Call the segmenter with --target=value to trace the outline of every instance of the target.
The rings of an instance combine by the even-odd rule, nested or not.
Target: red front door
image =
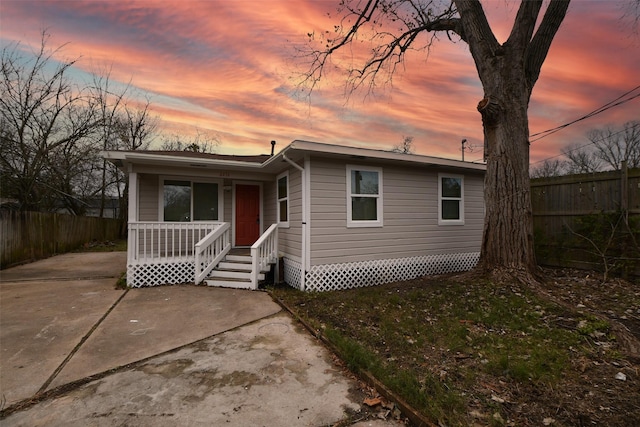
[[[260,187],[257,185],[236,185],[236,203],[235,216],[236,246],[250,246],[260,237]]]

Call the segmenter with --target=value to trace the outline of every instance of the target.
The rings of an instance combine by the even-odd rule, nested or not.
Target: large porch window
[[[219,194],[220,188],[219,183],[205,182],[195,182],[187,180],[164,180],[163,185],[163,221],[170,222],[213,221],[217,221],[221,219],[220,210],[221,198]]]

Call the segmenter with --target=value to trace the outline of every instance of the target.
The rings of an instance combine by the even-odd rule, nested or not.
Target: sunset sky
[[[250,154],[269,153],[271,140],[277,140],[279,149],[296,139],[389,150],[402,142],[404,136],[412,136],[417,154],[460,159],[460,141],[464,138],[478,149],[465,155],[466,160],[482,159],[482,127],[476,104],[484,96],[466,43],[442,35],[429,53],[413,51],[389,88],[381,86],[374,94],[357,93],[346,99],[344,77],[334,72],[309,99],[297,90],[298,74],[304,67],[296,52],[307,44],[307,33],[320,34],[339,23],[338,0],[90,1],[6,0],[0,1],[0,43],[3,48],[18,41],[27,50],[38,47],[43,29],[51,35],[49,48],[66,44],[61,55],[68,59],[80,57],[74,78],[87,79],[83,71],[111,69],[111,80],[132,83],[139,96],[149,96],[153,112],[160,117],[162,128],[171,133],[192,134],[196,128],[217,133],[221,139],[220,154]],[[535,89],[530,106],[530,134],[566,123],[598,108],[640,84],[640,37],[624,17],[624,1],[575,0],[554,42]],[[625,122],[640,119],[640,97],[531,144],[532,163],[558,155],[561,149],[572,143],[586,143],[586,131],[609,124],[619,127]],[[496,0],[483,3],[499,42],[504,42],[519,2]]]

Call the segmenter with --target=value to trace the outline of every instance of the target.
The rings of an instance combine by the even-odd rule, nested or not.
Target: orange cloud
[[[403,136],[413,136],[416,149],[421,154],[460,158],[460,139],[464,138],[477,147],[482,147],[482,128],[476,104],[484,95],[466,44],[449,42],[444,36],[434,46],[428,57],[424,51],[412,52],[393,79],[393,85],[369,95],[362,91],[345,100],[343,75],[331,73],[310,100],[296,91],[295,73],[305,69],[296,53],[307,44],[307,32],[319,39],[332,36],[333,25],[341,22],[335,8],[339,1],[284,0],[256,1],[175,1],[109,2],[52,0],[45,2],[4,0],[0,5],[1,38],[3,45],[17,40],[38,47],[40,29],[45,28],[52,34],[51,47],[69,42],[62,51],[64,57],[82,57],[79,66],[87,72],[101,66],[111,66],[111,78],[124,83],[131,82],[141,95],[151,97],[152,107],[170,132],[192,133],[195,127],[217,132],[222,138],[221,152],[247,154],[269,151],[269,140],[276,139],[281,145],[298,138],[327,142],[387,149],[402,141]],[[530,127],[532,134],[570,121],[600,106],[638,84],[639,66],[637,43],[620,32],[620,10],[605,1],[575,3],[556,38],[533,93],[530,109]],[[589,128],[636,119],[637,101],[531,144],[532,162],[560,153],[561,148],[583,137]],[[516,8],[512,3],[486,2],[485,8],[499,40],[507,38]],[[343,60],[360,59],[368,53],[364,42],[345,52]]]

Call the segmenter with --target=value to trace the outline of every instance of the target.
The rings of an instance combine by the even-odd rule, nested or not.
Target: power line
[[[595,144],[599,142],[603,142],[608,139],[614,136],[627,131],[630,127],[627,127],[621,130],[602,137],[599,139],[591,140],[587,143],[572,148],[568,150],[564,151],[560,154],[546,158],[530,164],[530,165],[534,165],[540,163],[559,157],[563,156],[574,151],[581,149],[590,145]]]
[[[630,95],[635,91],[640,89],[640,86],[637,86],[626,92],[617,98],[609,102],[587,114],[579,118],[554,128],[550,129],[530,135],[530,138],[538,136],[538,138],[530,139],[530,143],[534,142],[559,131],[575,123],[585,120],[601,113],[609,109],[626,103],[636,98],[640,97],[640,93]]]

